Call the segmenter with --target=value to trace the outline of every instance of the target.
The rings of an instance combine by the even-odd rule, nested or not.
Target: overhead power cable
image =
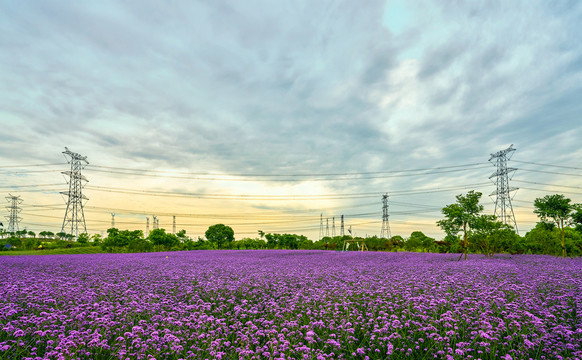
[[[209,181],[276,181],[280,182],[307,181],[328,181],[351,180],[405,177],[437,174],[488,168],[490,167],[482,163],[469,164],[428,168],[382,171],[370,172],[334,173],[283,174],[243,174],[188,172],[122,168],[91,165],[84,170],[96,172],[152,177]],[[23,174],[53,172],[61,172],[60,168],[53,170],[19,170],[5,173],[16,175]]]
[[[539,185],[552,186],[569,188],[576,189],[582,189],[582,187],[578,186],[574,186],[555,184],[551,184],[536,182],[527,181],[525,180],[514,179],[511,181],[518,182],[532,184]]]
[[[573,176],[582,176],[582,174],[564,173],[559,172],[547,171],[532,169],[522,168],[518,168],[519,171],[523,171],[541,173],[550,174],[554,175]]]
[[[566,166],[562,165],[548,164],[538,163],[534,162],[522,161],[512,159],[512,160],[509,161],[513,162],[527,164],[543,166],[561,168],[578,170],[582,170],[582,168],[580,167]]]
[[[33,167],[50,166],[54,166],[58,165],[62,166],[64,164],[62,163],[49,163],[45,164],[36,164],[18,165],[8,165],[0,166],[0,168],[22,168]]]

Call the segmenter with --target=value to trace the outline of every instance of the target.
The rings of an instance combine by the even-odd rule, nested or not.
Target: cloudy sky
[[[166,1],[136,0],[85,2],[42,1],[2,1],[0,7],[0,191],[22,197],[20,226],[35,231],[61,229],[66,206],[66,178],[60,172],[68,169],[64,146],[88,158],[85,214],[89,233],[99,233],[111,226],[111,213],[115,213],[116,227],[146,230],[146,217],[158,216],[161,227],[171,230],[174,215],[178,228],[197,238],[216,222],[233,226],[237,238],[256,236],[257,230],[305,234],[315,241],[320,233],[320,219],[339,235],[341,214],[356,235],[380,235],[382,223],[382,194],[389,194],[390,232],[407,237],[415,229],[440,239],[445,235],[434,223],[441,218],[440,208],[455,201],[455,196],[473,189],[482,192],[485,211],[493,214],[495,186],[489,178],[496,168],[488,162],[491,153],[515,146],[509,166],[517,168],[510,186],[518,187],[513,202],[520,235],[534,226],[533,199],[558,192],[582,203],[582,3],[569,1],[501,1],[479,2],[437,1]]]

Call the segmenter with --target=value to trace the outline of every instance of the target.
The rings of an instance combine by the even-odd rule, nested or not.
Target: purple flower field
[[[269,251],[200,251],[161,253],[1,257],[0,265],[0,359],[13,359],[362,359],[582,359],[582,259],[562,259],[544,256],[500,256],[490,258],[474,255],[467,261],[456,261],[459,255],[403,253],[308,251]]]

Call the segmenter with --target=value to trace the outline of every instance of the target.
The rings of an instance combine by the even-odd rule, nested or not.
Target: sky
[[[30,1],[0,1],[0,194],[21,196],[19,229],[60,232],[67,204],[68,177],[60,172],[71,170],[64,147],[87,158],[84,212],[88,233],[104,233],[111,225],[113,212],[116,228],[146,230],[147,218],[158,217],[160,227],[173,232],[174,215],[177,228],[196,238],[217,222],[232,226],[236,238],[257,237],[257,231],[303,234],[316,241],[322,234],[341,234],[341,216],[356,237],[382,234],[382,195],[387,193],[390,233],[407,237],[416,230],[440,240],[445,235],[437,225],[442,207],[455,202],[455,196],[473,190],[483,192],[484,213],[495,213],[492,154],[514,145],[508,165],[511,171],[512,203],[520,235],[535,227],[534,198],[560,193],[582,204],[582,2],[572,1],[319,1],[168,1],[136,0],[91,2],[50,0]]]

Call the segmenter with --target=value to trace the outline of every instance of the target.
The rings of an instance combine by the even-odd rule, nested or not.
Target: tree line
[[[184,229],[175,234],[168,233],[163,229],[154,229],[146,237],[142,230],[122,230],[114,228],[107,229],[107,236],[82,234],[76,238],[65,233],[40,232],[37,237],[34,232],[24,230],[9,234],[0,229],[3,243],[2,250],[19,249],[50,249],[66,247],[100,246],[103,251],[112,252],[136,252],[225,249],[314,249],[339,251],[368,249],[374,251],[406,251],[452,253],[458,253],[466,259],[469,253],[478,253],[490,256],[496,253],[525,254],[543,254],[561,256],[582,256],[582,204],[572,204],[572,200],[559,194],[545,196],[534,201],[534,212],[540,220],[533,229],[523,236],[518,235],[510,225],[504,223],[492,215],[482,214],[483,206],[479,203],[482,193],[470,191],[466,194],[457,195],[455,203],[445,206],[442,210],[443,218],[436,223],[446,234],[445,238],[438,241],[419,231],[412,232],[408,238],[397,235],[387,238],[374,237],[360,238],[348,235],[323,238],[314,242],[303,235],[291,234],[267,233],[259,230],[256,238],[247,237],[239,240],[235,240],[233,228],[223,224],[216,224],[209,227],[204,238],[193,239],[187,235]]]

